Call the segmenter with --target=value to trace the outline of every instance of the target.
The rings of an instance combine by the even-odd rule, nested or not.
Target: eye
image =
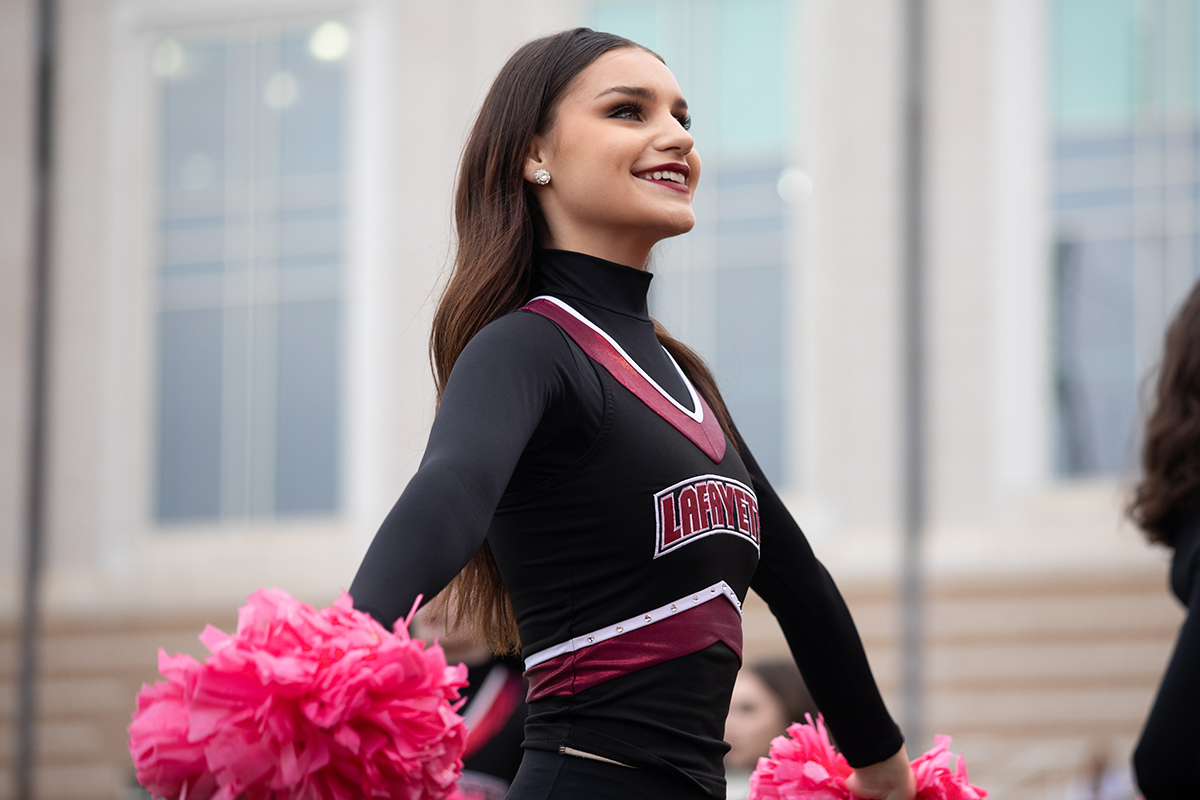
[[[641,105],[634,103],[626,103],[617,107],[610,113],[610,117],[620,119],[627,119],[640,121],[642,119],[643,109]]]
[[[690,130],[692,123],[692,119],[689,114],[685,114],[680,117],[676,117],[682,127],[686,130]]]

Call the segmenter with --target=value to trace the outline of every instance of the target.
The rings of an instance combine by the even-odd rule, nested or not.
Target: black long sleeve
[[[897,752],[905,740],[889,714],[878,691],[851,614],[831,576],[816,557],[800,528],[765,476],[748,448],[742,443],[740,453],[752,477],[763,529],[761,556],[751,586],[765,600],[776,617],[808,687],[850,765],[860,767],[883,761]]]
[[[428,602],[456,575],[482,545],[492,517],[519,461],[535,436],[548,442],[561,439],[577,421],[579,404],[569,400],[580,392],[600,390],[581,379],[581,365],[556,325],[532,314],[513,314],[490,324],[465,347],[449,379],[419,468],[380,527],[349,590],[356,606],[389,626],[408,612],[419,593]]]
[[[1200,517],[1193,516],[1192,523],[1181,530],[1176,539],[1171,582],[1176,593],[1189,609],[1151,711],[1134,754],[1134,767],[1138,784],[1146,800],[1160,800],[1193,796],[1200,784]]]

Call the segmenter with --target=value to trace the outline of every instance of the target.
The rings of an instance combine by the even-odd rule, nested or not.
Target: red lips
[[[686,164],[678,163],[668,163],[637,172],[635,176],[676,191],[686,193],[690,191],[686,183],[680,183],[672,180],[655,180],[651,177],[654,172],[673,172],[682,175],[685,182],[690,174],[690,169]]]

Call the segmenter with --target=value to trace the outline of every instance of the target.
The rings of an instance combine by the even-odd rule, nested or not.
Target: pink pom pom
[[[394,634],[354,607],[345,592],[332,607],[317,611],[276,589],[256,591],[240,611],[237,632],[231,636],[209,626],[199,638],[211,652],[202,665],[187,655],[170,657],[160,650],[159,669],[168,680],[142,688],[130,728],[129,746],[139,782],[155,796],[176,800],[344,800],[373,796],[398,800],[444,800],[455,790],[467,729],[455,711],[460,687],[467,685],[465,666],[448,667],[442,649],[409,638],[405,620],[397,621]]]
[[[794,723],[787,728],[787,736],[776,737],[771,743],[768,758],[760,758],[750,780],[749,800],[850,800],[853,796],[846,787],[845,782],[852,770],[844,757],[831,744],[821,716],[814,723],[811,715],[805,714],[808,724]]]
[[[856,796],[846,788],[846,780],[853,771],[845,759],[832,745],[820,714],[815,721],[807,714],[808,725],[793,723],[787,730],[788,736],[777,737],[771,742],[769,757],[760,759],[751,777],[749,800],[855,800]],[[981,800],[987,796],[987,792],[969,783],[964,759],[949,752],[950,736],[935,736],[935,747],[911,762],[917,788],[916,800]]]
[[[951,741],[950,736],[936,735],[934,747],[911,762],[917,786],[917,800],[980,800],[988,795],[986,791],[970,784],[964,759],[951,753],[948,748]]]

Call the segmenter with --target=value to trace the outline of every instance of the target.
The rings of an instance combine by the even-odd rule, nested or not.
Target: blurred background
[[[905,447],[905,264],[912,140],[905,137],[905,3],[900,0],[61,0],[57,2],[43,548],[34,775],[37,798],[136,798],[124,733],[140,683],[156,679],[155,649],[204,653],[195,637],[207,621],[229,630],[247,593],[271,585],[323,606],[348,584],[377,526],[418,464],[434,409],[426,345],[433,299],[452,247],[450,200],[458,155],[474,111],[503,60],[528,38],[582,24],[626,35],[662,54],[688,97],[703,165],[695,230],[655,252],[653,313],[710,360],[741,429],[847,596],[894,714],[902,711],[900,596],[906,477],[920,469],[923,590],[919,751],[946,732],[994,799],[1132,797],[1126,764],[1183,614],[1166,590],[1166,552],[1145,546],[1120,513],[1136,468],[1139,420],[1167,318],[1200,271],[1196,185],[1200,177],[1200,0],[926,0],[922,30],[921,235],[921,448]],[[0,798],[14,797],[21,595],[29,458],[35,159],[35,6],[32,0],[0,0]],[[747,660],[779,656],[786,648],[764,604],[752,599],[746,615]]]

